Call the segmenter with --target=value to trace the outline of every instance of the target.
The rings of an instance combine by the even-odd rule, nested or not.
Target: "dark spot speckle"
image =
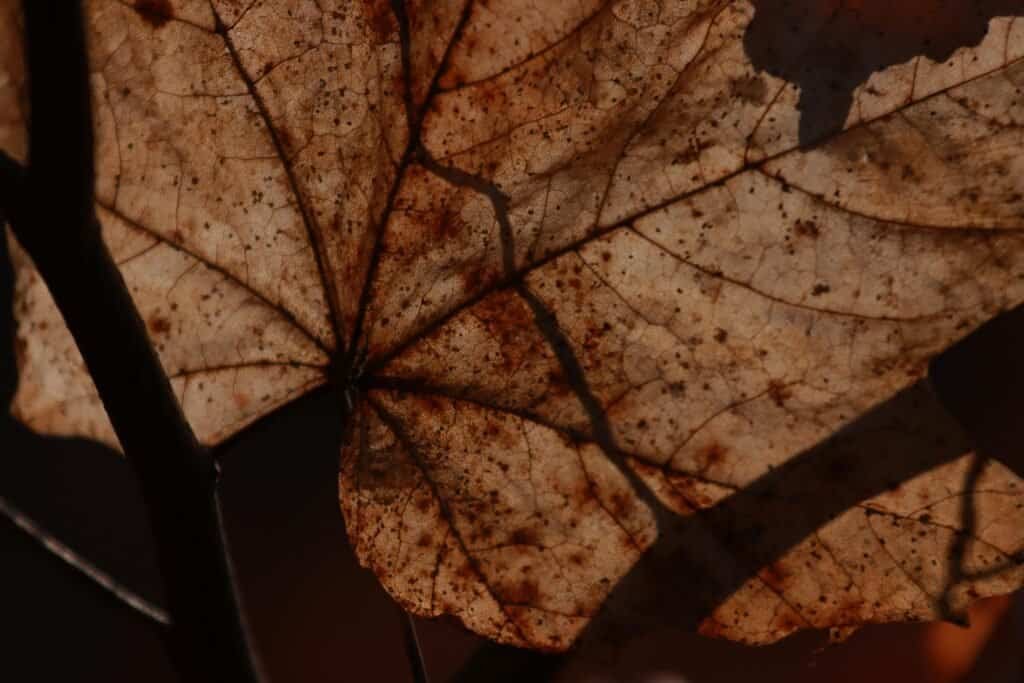
[[[158,29],[167,24],[174,16],[172,7],[169,0],[135,0],[134,8],[139,14],[142,19],[151,26]]]

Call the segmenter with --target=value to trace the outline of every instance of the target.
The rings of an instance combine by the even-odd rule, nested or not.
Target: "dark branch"
[[[24,171],[7,157],[0,162],[0,204],[18,241],[32,257],[78,345],[124,451],[139,477],[157,541],[158,555],[173,625],[168,635],[172,658],[183,677],[190,681],[259,680],[233,584],[216,501],[216,473],[210,456],[199,446],[184,417],[118,269],[103,244],[93,205],[93,137],[83,17],[80,4],[51,0],[27,0],[22,4],[25,17],[30,108],[30,167]]]

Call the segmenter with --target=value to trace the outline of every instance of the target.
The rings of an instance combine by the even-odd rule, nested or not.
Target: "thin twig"
[[[115,580],[44,529],[36,522],[0,495],[0,514],[6,517],[18,528],[28,535],[47,551],[77,571],[117,600],[160,626],[169,626],[171,622],[170,616],[166,611]]]
[[[410,669],[414,683],[429,683],[430,679],[427,670],[425,660],[413,616],[396,603],[396,607],[399,612],[400,621],[402,625],[403,640]]]

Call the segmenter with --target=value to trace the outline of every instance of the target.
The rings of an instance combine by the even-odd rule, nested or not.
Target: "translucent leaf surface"
[[[555,651],[567,647],[601,610],[626,609],[648,555],[672,569],[647,580],[664,594],[707,593],[714,604],[679,601],[678,621],[713,635],[764,644],[796,630],[948,616],[974,598],[1019,587],[1023,521],[1020,479],[1000,463],[975,456],[948,417],[928,412],[921,385],[929,359],[988,319],[1024,301],[1024,28],[1019,1],[742,0],[427,2],[271,0],[89,0],[91,60],[98,143],[96,212],[189,420],[204,443],[216,444],[282,404],[328,381],[343,384],[353,405],[340,470],[341,505],[356,551],[398,601],[420,615],[454,614],[475,631],[503,642]],[[40,431],[116,441],[68,333],[26,256],[16,257],[21,384],[12,411]],[[23,156],[20,55],[5,47],[0,85],[0,145]],[[836,434],[854,435],[842,451],[828,445]]]

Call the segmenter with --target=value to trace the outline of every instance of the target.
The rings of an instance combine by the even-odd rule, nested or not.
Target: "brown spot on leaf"
[[[522,299],[511,290],[501,290],[482,300],[475,309],[477,316],[486,327],[489,334],[500,342],[504,369],[511,371],[518,367],[527,359],[537,358],[543,341],[536,333],[532,313]]]
[[[390,42],[398,31],[398,25],[388,0],[363,0],[364,15],[369,26],[379,42]]]
[[[769,384],[768,393],[769,396],[778,407],[783,407],[785,403],[792,395],[791,389],[782,383],[777,381],[773,381]]]
[[[438,213],[434,219],[425,226],[428,236],[433,239],[440,240],[449,240],[453,239],[463,232],[466,228],[466,224],[457,211],[446,209]]]
[[[509,603],[523,605],[535,604],[538,600],[540,596],[539,587],[537,581],[529,578],[524,578],[504,587],[503,592],[504,599]]]
[[[709,470],[725,462],[728,449],[716,441],[703,448],[697,453],[696,458],[700,471],[703,474]]]
[[[147,323],[149,329],[153,334],[160,335],[169,333],[171,329],[170,321],[166,318],[156,314],[150,317]]]
[[[164,26],[174,17],[173,8],[168,0],[135,0],[134,8],[142,19],[151,26],[158,29]]]
[[[795,222],[793,230],[798,236],[815,238],[820,235],[820,229],[814,221],[800,219]]]
[[[510,452],[518,446],[521,438],[521,433],[510,424],[500,421],[494,421],[488,420],[485,426],[481,431],[484,442],[497,445],[504,451]]]
[[[537,545],[539,539],[535,530],[527,527],[518,529],[513,532],[510,537],[510,543],[514,545]]]

